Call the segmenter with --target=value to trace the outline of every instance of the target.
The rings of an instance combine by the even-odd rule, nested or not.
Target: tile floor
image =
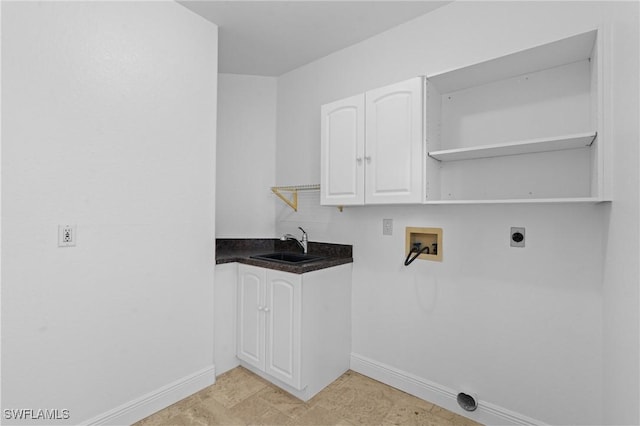
[[[133,426],[198,425],[408,425],[433,426],[468,426],[479,425],[473,421],[352,371],[347,372],[309,401],[305,403],[297,399],[242,367],[238,367],[218,377],[215,384],[189,397],[138,422]]]

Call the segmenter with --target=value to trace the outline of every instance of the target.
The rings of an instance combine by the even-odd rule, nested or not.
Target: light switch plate
[[[383,235],[392,235],[393,233],[393,219],[383,219]]]

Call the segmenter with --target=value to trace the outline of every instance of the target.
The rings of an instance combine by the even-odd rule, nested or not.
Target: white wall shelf
[[[429,76],[426,80],[424,204],[581,203],[595,203],[609,200],[607,131],[603,126],[603,111],[605,63],[603,33],[595,29],[567,37]]]
[[[582,148],[591,146],[597,136],[596,132],[583,133],[522,141],[480,146],[475,147],[433,151],[427,153],[431,157],[442,162],[485,158],[524,154]]]
[[[466,200],[438,200],[426,201],[425,204],[434,205],[446,205],[457,204],[461,205],[470,204],[537,204],[535,203],[544,204],[580,203],[586,203],[584,204],[607,202],[608,200],[592,197],[580,197],[572,198],[566,197],[568,198],[548,198],[544,199],[540,198],[520,199],[488,199]]]
[[[420,203],[431,204],[581,203],[598,203],[609,199],[607,132],[603,125],[604,74],[603,34],[594,29],[588,31],[422,78],[409,80],[325,105],[321,109],[321,148],[322,205],[403,204]],[[388,110],[374,104],[376,99],[384,99],[390,106],[384,120],[388,128],[377,125],[377,114]],[[414,136],[424,134],[421,147],[414,141]]]
[[[543,45],[534,47],[503,56],[467,66],[429,76],[429,80],[436,86],[439,92],[446,93],[458,91],[525,74],[552,68],[589,58],[596,40],[597,32],[595,30],[573,36]]]

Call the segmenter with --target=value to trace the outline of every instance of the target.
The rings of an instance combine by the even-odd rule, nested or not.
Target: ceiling
[[[302,0],[292,1],[246,1],[180,0],[180,4],[219,26],[219,71],[225,73],[277,76],[408,21],[444,5],[451,1],[311,1]]]

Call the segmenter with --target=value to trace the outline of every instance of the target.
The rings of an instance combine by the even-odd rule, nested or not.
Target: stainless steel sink
[[[251,256],[250,258],[289,264],[298,264],[320,260],[325,258],[320,256],[298,253],[282,252],[276,252],[274,253],[269,253]]]

